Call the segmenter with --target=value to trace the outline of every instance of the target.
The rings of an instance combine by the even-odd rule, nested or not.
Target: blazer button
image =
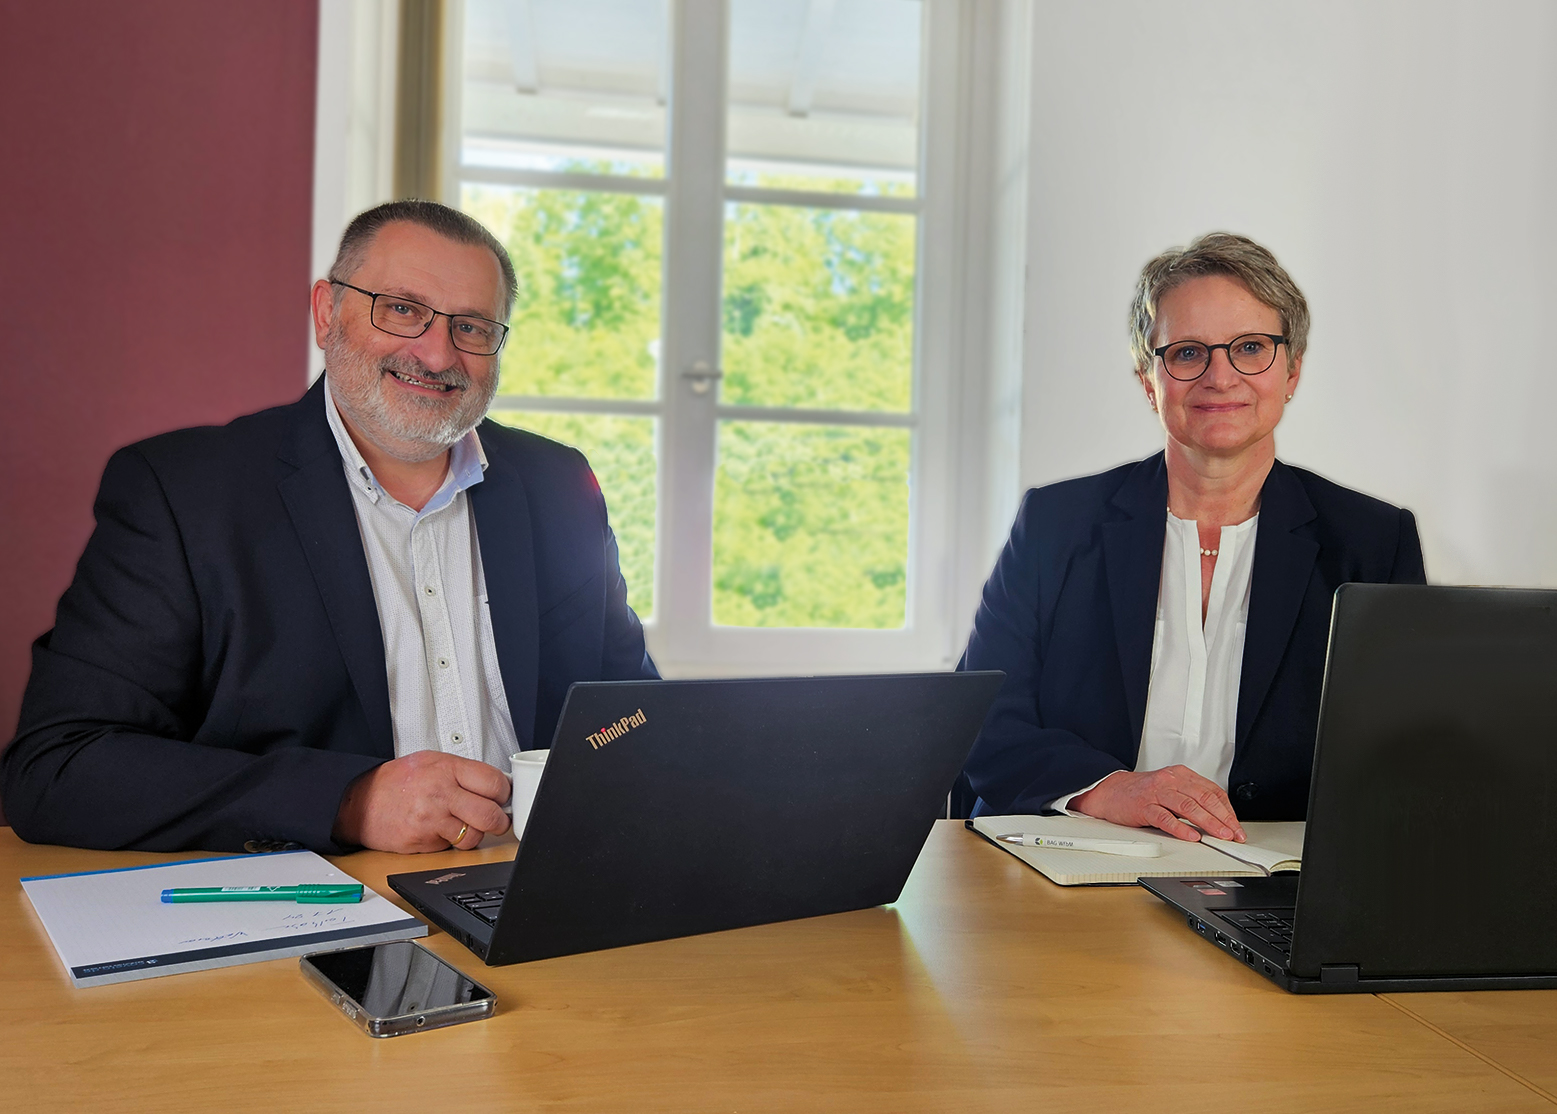
[[[1237,786],[1235,790],[1235,796],[1240,801],[1247,802],[1253,800],[1256,796],[1258,792],[1258,788],[1256,784],[1248,781]]]
[[[264,838],[247,840],[244,844],[244,851],[250,853],[266,853],[280,851],[302,850],[302,845],[292,841]]]

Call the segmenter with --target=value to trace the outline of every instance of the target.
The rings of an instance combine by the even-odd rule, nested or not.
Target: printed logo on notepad
[[[596,749],[622,736],[628,731],[645,723],[647,718],[640,707],[633,715],[621,718],[613,724],[609,725],[585,737],[592,747]]]

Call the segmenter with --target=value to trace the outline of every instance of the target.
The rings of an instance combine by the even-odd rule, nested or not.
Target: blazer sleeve
[[[1414,516],[1410,510],[1401,509],[1397,545],[1389,582],[1407,584],[1427,584],[1421,544]]]
[[[607,582],[604,643],[602,658],[603,680],[659,679],[657,668],[646,649],[644,635],[640,621],[627,602],[627,586],[620,570],[618,547],[614,533],[608,524],[605,528],[606,548],[605,574]]]
[[[958,669],[973,670],[1000,669],[1007,675],[964,767],[971,787],[983,802],[982,812],[1027,814],[1046,810],[1056,800],[1125,767],[1116,758],[1070,730],[1050,725],[1042,697],[1046,647],[1041,631],[1046,571],[1058,578],[1061,570],[1047,570],[1040,541],[1044,528],[1038,491],[1027,494],[1007,543],[983,591],[970,640]]]
[[[588,479],[588,487],[593,493],[601,534],[604,540],[604,620],[600,680],[659,680],[657,668],[647,651],[641,622],[627,602],[628,589],[620,567],[619,547],[609,520],[608,508],[598,480],[583,454],[573,450]]]
[[[20,837],[32,842],[104,848],[241,850],[246,839],[294,841],[322,851],[336,851],[330,834],[341,797],[348,783],[380,759],[305,747],[278,748],[270,753],[246,753],[239,739],[219,746],[195,741],[209,705],[206,689],[215,670],[202,645],[202,606],[174,514],[152,466],[133,448],[119,451],[109,462],[94,509],[97,522],[71,584],[59,603],[56,627],[36,641],[17,737],[0,760],[5,812]]]

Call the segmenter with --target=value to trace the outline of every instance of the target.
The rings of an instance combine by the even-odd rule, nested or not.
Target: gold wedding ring
[[[466,835],[468,831],[468,824],[463,824],[455,839],[451,843],[451,847],[456,846]]]

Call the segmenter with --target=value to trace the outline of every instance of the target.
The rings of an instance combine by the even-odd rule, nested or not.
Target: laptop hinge
[[[1327,984],[1338,984],[1355,983],[1359,981],[1360,973],[1359,966],[1354,964],[1322,964],[1320,970],[1320,982]]]

